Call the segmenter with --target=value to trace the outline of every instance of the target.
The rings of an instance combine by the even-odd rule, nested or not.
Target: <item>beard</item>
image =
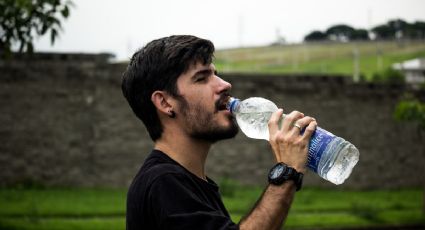
[[[235,137],[239,131],[237,123],[235,117],[231,115],[228,118],[230,122],[228,126],[221,125],[214,121],[214,115],[219,112],[219,104],[226,97],[222,96],[215,104],[215,109],[214,113],[207,112],[206,109],[199,104],[189,104],[187,100],[183,97],[177,97],[180,102],[180,109],[183,116],[187,125],[189,135],[193,138],[210,142],[214,143],[220,140],[229,139]]]

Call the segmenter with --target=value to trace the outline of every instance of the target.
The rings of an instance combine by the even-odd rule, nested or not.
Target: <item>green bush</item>
[[[379,72],[373,74],[372,79],[373,82],[384,83],[393,83],[400,84],[405,83],[405,76],[399,71],[395,70],[391,68],[388,68],[383,71]]]
[[[425,130],[425,103],[419,101],[415,99],[411,99],[413,100],[404,100],[398,103],[395,110],[394,115],[395,119],[399,121],[404,121],[415,122],[419,123],[420,128]]]

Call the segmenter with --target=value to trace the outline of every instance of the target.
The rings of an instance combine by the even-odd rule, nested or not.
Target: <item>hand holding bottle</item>
[[[317,126],[311,135],[310,132],[312,127],[305,130],[311,137],[308,146],[307,168],[316,173],[323,178],[337,185],[341,184],[348,178],[359,159],[359,151],[354,145],[344,139],[333,134]],[[273,139],[275,155],[279,155],[278,162],[280,159],[281,151],[284,151],[285,140],[291,135],[294,135],[293,128],[301,130],[305,127],[309,127],[308,122],[304,123],[302,128],[300,124],[288,122],[284,122],[284,126],[281,130],[275,127],[275,131],[269,133],[268,122],[273,114],[279,109],[273,102],[263,98],[255,97],[246,99],[242,101],[236,98],[231,97],[228,102],[227,107],[236,117],[239,127],[248,137],[258,139],[271,140],[270,135],[283,132]],[[274,125],[282,117],[276,115]],[[282,130],[289,131],[286,136]],[[275,143],[284,141],[278,145]],[[296,118],[291,118],[292,122]],[[287,152],[283,152],[285,157]],[[295,144],[295,138],[292,142]],[[303,115],[299,118],[302,120]]]
[[[311,136],[315,129],[317,124],[314,118],[307,116],[297,111],[294,111],[285,116],[280,125],[280,122],[284,111],[280,109],[272,114],[268,123],[269,137],[269,142],[276,158],[277,162],[282,162],[296,169],[298,172],[305,173],[308,151],[308,147]],[[305,131],[302,134],[301,132],[305,127]]]

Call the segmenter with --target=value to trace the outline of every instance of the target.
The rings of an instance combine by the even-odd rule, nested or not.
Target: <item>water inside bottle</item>
[[[268,123],[273,112],[252,112],[248,113],[240,113],[236,115],[236,118],[240,128],[246,136],[250,137],[251,138],[268,140],[269,138]]]
[[[359,155],[358,150],[351,144],[349,143],[343,147],[337,155],[337,157],[333,163],[330,167],[328,172],[324,175],[326,179],[332,182],[337,185],[341,184],[348,178],[352,171],[354,167],[357,163],[359,159],[358,157]]]

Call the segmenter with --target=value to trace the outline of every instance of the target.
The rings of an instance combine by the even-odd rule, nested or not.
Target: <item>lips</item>
[[[223,94],[220,98],[216,103],[216,108],[218,111],[227,110],[227,106],[226,106],[228,102],[230,96],[227,94]]]

